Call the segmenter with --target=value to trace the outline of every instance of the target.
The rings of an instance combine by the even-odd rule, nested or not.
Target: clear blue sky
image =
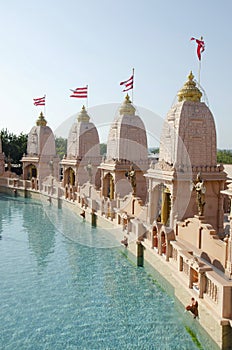
[[[232,34],[231,25],[232,1],[228,0],[217,1],[205,0],[190,2],[182,0],[171,1],[149,0],[104,0],[55,0],[7,0],[0,3],[0,46],[1,50],[0,81],[1,108],[0,129],[5,128],[17,134],[21,132],[28,133],[34,124],[41,110],[33,105],[33,98],[47,95],[46,116],[48,124],[54,131],[68,118],[78,112],[84,101],[69,98],[69,89],[89,84],[89,107],[122,102],[124,98],[119,82],[128,78],[135,67],[134,104],[145,108],[164,118],[190,71],[197,77],[198,73],[198,62],[195,43],[190,41],[191,36],[198,37],[203,36],[206,44],[206,49],[202,56],[201,84],[206,92],[211,110],[214,115],[217,131],[218,148],[232,149],[232,72],[231,68],[232,56]],[[92,113],[94,123],[111,123],[115,115],[102,116],[102,121]],[[145,124],[155,126],[155,121],[151,117]]]

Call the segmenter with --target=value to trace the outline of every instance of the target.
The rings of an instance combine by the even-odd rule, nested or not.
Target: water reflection
[[[34,348],[52,350],[77,349],[160,349],[160,345],[165,349],[197,349],[177,313],[174,306],[174,300],[168,296],[156,282],[149,278],[145,269],[138,268],[122,255],[123,247],[106,249],[85,246],[68,239],[54,231],[52,224],[47,217],[43,207],[30,200],[23,199],[19,201],[14,198],[5,204],[12,206],[11,219],[13,224],[7,225],[7,208],[0,210],[3,221],[3,240],[0,245],[0,278],[1,282],[0,295],[2,303],[0,318],[1,329],[0,348],[10,350],[21,349],[34,350]],[[55,218],[62,228],[62,220],[66,221],[65,227],[73,232],[78,229],[71,225],[70,217],[65,211],[47,207],[51,212],[50,218]],[[83,228],[82,236],[91,236],[98,247],[98,240],[102,240],[103,234],[98,229],[91,231],[89,226],[85,225],[86,233]],[[204,346],[204,349],[213,349],[213,347]]]
[[[35,257],[39,267],[45,267],[48,262],[48,255],[54,252],[55,240],[55,229],[44,211],[40,202],[34,202],[30,199],[19,197],[15,198],[6,196],[4,194],[0,194],[1,204],[2,202],[0,213],[0,240],[12,240],[18,243],[29,243],[29,248]],[[24,230],[27,232],[28,241],[25,240],[25,236],[22,231]],[[13,232],[8,228],[13,226],[18,228]],[[28,216],[28,206],[30,206],[30,219]]]
[[[37,261],[38,267],[46,267],[49,261],[49,255],[54,253],[55,241],[55,231],[54,227],[47,216],[43,209],[42,205],[37,205],[33,203],[30,209],[30,220],[28,220],[27,208],[26,204],[23,208],[23,227],[28,234],[28,238],[29,248],[35,256]]]
[[[13,205],[13,200],[11,204],[9,202],[9,198],[5,196],[2,194],[0,194],[1,203],[2,202],[4,202],[4,204],[1,208],[0,215],[0,234],[1,238],[0,239],[2,239],[3,226],[6,221],[9,224],[11,224],[13,215],[14,215],[14,211],[15,209]]]

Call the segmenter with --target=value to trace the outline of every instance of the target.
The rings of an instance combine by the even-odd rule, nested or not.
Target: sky
[[[214,116],[217,133],[217,146],[221,149],[232,149],[232,123],[231,119],[232,103],[232,71],[230,66],[232,61],[232,37],[231,22],[232,0],[213,1],[209,0],[197,0],[190,2],[183,0],[139,0],[58,0],[7,0],[0,2],[0,85],[1,107],[0,130],[5,129],[16,134],[28,133],[35,124],[42,107],[33,106],[33,98],[41,97],[46,93],[46,109],[42,109],[49,125],[58,137],[65,123],[70,123],[84,104],[88,104],[88,109],[91,119],[100,130],[101,143],[106,141],[107,130],[115,116],[115,106],[122,103],[125,96],[119,83],[129,78],[135,68],[133,102],[149,133],[156,134],[149,142],[151,147],[159,140],[160,124],[175,100],[177,93],[185,82],[190,71],[198,78],[199,62],[196,53],[196,45],[190,38],[203,36],[206,47],[202,55],[200,83],[206,93],[210,109]],[[88,101],[70,98],[70,89],[85,86],[89,87]]]

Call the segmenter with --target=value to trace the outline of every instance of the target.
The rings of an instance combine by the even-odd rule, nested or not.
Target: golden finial
[[[78,123],[79,122],[89,122],[90,118],[88,114],[84,105],[83,105],[81,110],[77,116]]]
[[[36,125],[39,126],[46,126],[47,124],[47,122],[44,117],[42,112],[41,112],[36,122]]]
[[[132,104],[132,103],[128,94],[125,97],[125,99],[121,106],[120,105],[119,111],[120,115],[134,115],[135,113],[135,108]]]
[[[194,80],[193,81],[194,77],[192,70],[188,76],[188,80],[184,85],[182,89],[178,92],[178,100],[179,102],[184,101],[189,101],[200,102],[202,95],[201,91],[196,87],[196,84]]]
[[[127,92],[125,99],[125,100],[127,103],[131,103],[130,98]]]
[[[189,76],[188,74],[188,79],[189,81],[193,81],[194,76],[191,70]]]

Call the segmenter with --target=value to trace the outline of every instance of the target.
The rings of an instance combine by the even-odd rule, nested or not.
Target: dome
[[[178,100],[179,102],[184,101],[189,101],[200,102],[202,95],[201,91],[196,87],[196,84],[193,79],[194,79],[194,76],[191,71],[188,77],[188,79],[186,83],[185,83],[183,87],[178,93]]]
[[[53,133],[50,127],[47,126],[47,122],[44,117],[42,111],[36,123],[36,126],[32,127],[32,128],[28,135],[27,148],[27,154],[29,155],[38,156],[42,155],[42,154],[47,156],[52,155],[50,156],[56,155],[56,151],[54,134]]]
[[[216,143],[216,130],[213,116],[211,112],[204,102],[200,102],[201,97],[201,93],[193,80],[193,74],[191,72],[183,88],[179,91],[178,96],[179,102],[172,107],[168,113],[165,120],[161,136],[160,149],[160,155],[159,160],[170,164],[181,165],[202,166],[200,165],[211,166],[216,166],[216,156],[217,152]]]
[[[94,124],[90,122],[90,118],[84,106],[83,106],[81,112],[77,115],[77,119],[70,129],[67,144],[67,158],[81,158],[85,156],[94,157],[100,157],[100,152],[99,137],[98,132]]]
[[[147,139],[145,127],[143,122],[139,116],[135,115],[135,108],[132,104],[130,100],[128,95],[126,95],[125,99],[119,109],[118,115],[112,124],[109,132],[107,146],[107,159],[124,159],[132,161],[141,160],[146,160],[148,156],[147,143]]]

